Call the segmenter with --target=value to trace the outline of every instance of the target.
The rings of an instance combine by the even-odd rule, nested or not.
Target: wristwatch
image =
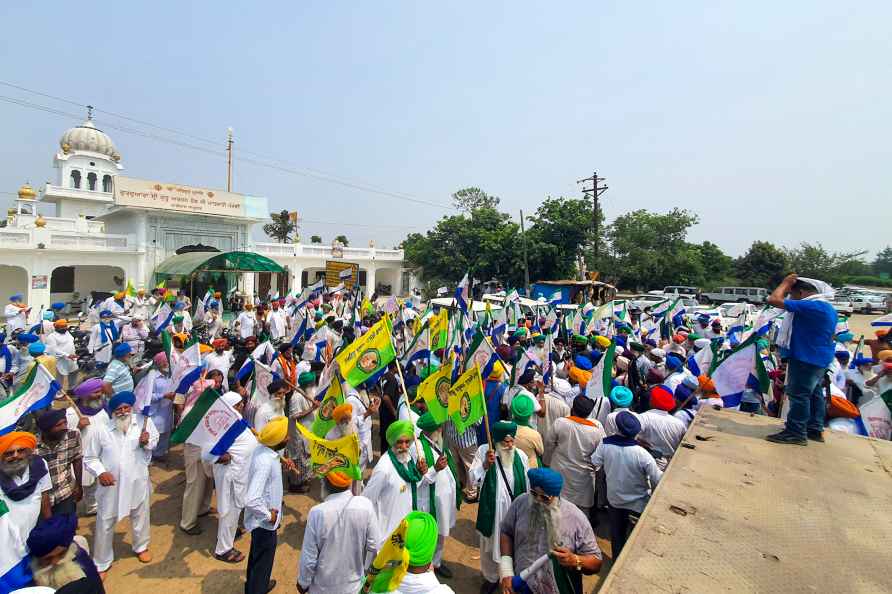
[[[581,565],[581,561],[579,556],[577,555],[573,555],[575,556],[576,566],[576,571],[580,571],[580,573],[582,568]]]

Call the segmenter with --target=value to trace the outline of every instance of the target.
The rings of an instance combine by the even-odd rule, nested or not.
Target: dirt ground
[[[171,451],[167,465],[153,466],[150,471],[153,487],[151,514],[151,564],[141,564],[132,553],[129,520],[122,521],[117,527],[114,544],[116,560],[109,572],[105,585],[108,592],[153,592],[156,586],[164,594],[194,593],[215,594],[242,592],[247,561],[229,565],[213,558],[217,525],[216,516],[212,514],[199,520],[204,532],[197,536],[188,536],[177,528],[185,482],[182,460],[182,448],[178,447]],[[318,480],[308,495],[285,494],[283,526],[280,530],[273,576],[279,582],[274,592],[295,592],[300,552],[307,515],[310,507],[320,501]],[[451,580],[441,580],[459,594],[478,592],[481,582],[475,525],[477,504],[463,504],[458,516],[456,525],[446,544],[444,559],[455,575]],[[606,557],[600,576],[607,576],[610,542],[603,538],[606,534],[606,517],[602,522],[598,541]],[[92,546],[94,518],[81,518],[78,532],[86,537]],[[236,541],[236,548],[248,556],[251,536],[247,535]],[[599,581],[599,576],[587,576],[585,580],[585,592],[595,592]]]
[[[246,561],[232,565],[215,560],[212,555],[215,542],[217,522],[214,514],[200,520],[204,532],[197,536],[188,536],[177,529],[180,514],[181,498],[185,482],[180,448],[174,448],[167,466],[156,466],[151,469],[153,488],[151,516],[152,534],[150,550],[155,559],[145,566],[137,561],[130,548],[129,520],[118,524],[115,541],[116,561],[109,572],[105,587],[109,593],[132,591],[152,592],[154,587],[162,588],[164,594],[195,593],[215,594],[242,592]],[[279,582],[275,592],[295,592],[299,555],[307,513],[311,506],[320,501],[317,482],[309,495],[285,494],[285,508],[273,576]],[[454,571],[454,579],[444,581],[460,594],[477,592],[481,583],[477,537],[474,526],[478,506],[465,504],[459,512],[457,524],[446,544],[445,561]],[[599,576],[585,577],[585,592],[596,592],[602,577],[606,577],[610,564],[610,544],[606,538],[606,519],[602,519],[598,531],[598,539],[605,561]],[[850,318],[849,325],[854,335],[874,336],[869,322],[877,316],[855,315]],[[92,547],[93,518],[81,518],[79,533],[87,537]],[[236,542],[236,547],[247,556],[250,539],[246,536]]]

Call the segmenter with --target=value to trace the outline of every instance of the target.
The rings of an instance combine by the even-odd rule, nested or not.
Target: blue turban
[[[531,487],[539,487],[546,495],[553,496],[559,496],[561,492],[563,484],[563,479],[562,475],[552,469],[543,467],[544,468],[536,468],[528,470],[528,476]]]
[[[110,310],[106,309],[100,311],[100,318],[111,317],[113,316],[113,314]]]
[[[866,357],[859,353],[854,359],[851,363],[853,366],[872,365],[876,362],[874,359]]]
[[[629,338],[625,335],[617,335],[614,339],[614,341],[618,346],[625,347]]]
[[[674,393],[675,400],[680,404],[688,401],[685,407],[690,407],[696,404],[696,398],[691,398],[690,402],[688,399],[693,394],[693,390],[689,387],[683,383],[677,386]]]
[[[631,412],[624,410],[619,412],[615,419],[616,426],[619,433],[628,438],[633,438],[641,431],[641,424],[638,418]]]
[[[71,544],[75,535],[77,526],[77,514],[57,514],[46,520],[40,521],[31,531],[27,539],[27,545],[31,555],[37,558],[46,556],[58,547],[68,548]]]
[[[65,305],[65,303],[61,302],[56,302],[51,305],[51,309],[56,310],[60,310],[64,309]]]
[[[574,358],[574,362],[575,366],[579,368],[587,371],[591,370],[593,366],[590,358],[580,355],[576,355]]]
[[[677,354],[673,353],[668,353],[666,360],[666,367],[671,370],[677,370],[683,368],[684,362]]]
[[[26,344],[30,344],[39,341],[39,337],[32,333],[23,333],[25,332],[17,334],[16,340],[22,343]]]
[[[683,378],[682,383],[692,390],[696,390],[700,386],[698,378],[692,375],[685,375],[684,380]]]
[[[186,304],[183,302],[176,302],[174,305],[174,310],[183,310],[186,308]]]
[[[4,343],[6,338],[6,333],[2,331],[0,331],[0,344]]]
[[[58,422],[64,420],[66,417],[66,409],[56,409],[50,408],[36,418],[36,424],[41,431],[48,431],[54,427]]]
[[[28,351],[31,356],[39,356],[44,354],[46,350],[46,347],[44,343],[38,341],[33,343],[29,344]]]
[[[23,297],[22,293],[16,293],[12,295],[11,295],[9,299],[11,301],[19,301],[23,299]]]
[[[655,348],[657,347],[657,343],[655,339],[647,338],[649,339],[645,339],[644,344],[651,347]]]
[[[208,307],[212,309],[214,309],[218,308],[219,304],[220,303],[216,300],[212,300],[208,303]]]
[[[846,350],[839,350],[835,352],[835,358],[838,359],[848,360],[851,356],[851,354]]]
[[[703,324],[704,326],[709,324],[710,319],[710,315],[705,313],[702,313],[697,315],[697,320]]]
[[[853,333],[849,331],[845,331],[840,333],[836,336],[836,340],[841,342],[848,341],[853,341],[854,337]]]
[[[420,377],[416,375],[412,375],[414,376],[409,376],[405,378],[405,385],[407,389],[410,387],[420,385],[421,381],[422,381]]]
[[[624,386],[616,386],[611,391],[609,397],[610,401],[615,405],[622,408],[628,408],[633,399],[633,394],[631,390]]]
[[[112,396],[108,403],[108,412],[113,413],[118,408],[123,405],[128,405],[133,406],[135,403],[135,394],[131,391],[121,391]]]
[[[128,342],[116,344],[113,350],[113,355],[115,358],[119,358],[132,352],[132,349]]]

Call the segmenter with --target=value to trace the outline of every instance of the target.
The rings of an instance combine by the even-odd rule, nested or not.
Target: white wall
[[[123,269],[111,266],[89,265],[75,266],[74,277],[74,290],[79,293],[79,299],[84,299],[92,291],[101,291],[114,292],[126,288],[126,279],[123,285],[115,284],[113,277],[123,278],[125,274]],[[68,301],[72,299],[72,293],[51,293],[51,301]]]

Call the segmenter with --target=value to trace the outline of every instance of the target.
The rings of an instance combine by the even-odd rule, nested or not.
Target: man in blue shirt
[[[835,357],[834,335],[838,316],[832,305],[827,301],[832,295],[832,289],[824,282],[811,279],[800,278],[795,274],[789,274],[766,300],[768,304],[786,310],[785,318],[778,335],[777,341],[783,355],[788,357],[786,393],[790,403],[785,430],[767,437],[768,441],[786,444],[807,445],[806,438],[823,443],[823,431],[826,408],[823,381],[827,368]]]

